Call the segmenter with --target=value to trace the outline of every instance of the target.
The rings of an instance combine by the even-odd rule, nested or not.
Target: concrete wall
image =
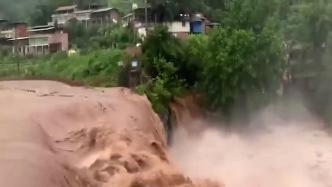
[[[91,21],[94,25],[95,24],[105,25],[114,23],[114,21],[120,22],[120,15],[118,11],[116,10],[108,10],[110,11],[100,12],[95,12],[91,14]]]
[[[52,19],[53,23],[57,23],[56,22],[61,25],[64,25],[65,24],[70,20],[76,17],[75,14],[71,13],[73,14],[54,14],[52,15]]]
[[[17,24],[17,25],[9,29],[1,31],[0,33],[0,37],[9,38],[13,38],[11,39],[16,38],[27,37],[28,35],[27,29],[27,25],[25,24]]]
[[[0,37],[5,38],[14,38],[15,36],[15,34],[14,29],[9,29],[11,30],[4,30],[0,32]]]
[[[55,33],[51,35],[50,35],[48,39],[48,43],[50,44],[54,44],[57,43],[61,44],[61,50],[64,51],[68,51],[68,44],[69,46],[68,41],[68,34],[66,33]]]
[[[55,32],[57,33],[49,34],[42,34],[34,35],[29,38],[29,54],[34,55],[47,54],[51,52],[66,51],[68,51],[68,35],[67,33]]]
[[[178,22],[174,22],[166,23],[166,25],[168,28],[169,32],[174,33],[178,33],[183,32],[190,33],[190,22],[184,22],[184,23],[180,21],[176,21]]]
[[[40,46],[47,45],[49,44],[48,39],[49,39],[49,35],[47,34],[45,35],[35,35],[30,37],[29,40],[29,46]]]
[[[172,35],[178,38],[183,39],[187,38],[189,35],[189,33],[187,32],[173,32]]]
[[[91,11],[86,11],[84,12],[75,12],[76,19],[80,21],[86,21],[90,19]]]
[[[113,19],[118,21],[119,23],[120,19],[121,21],[120,14],[118,11],[114,10],[112,10],[110,14],[111,19],[113,20]]]

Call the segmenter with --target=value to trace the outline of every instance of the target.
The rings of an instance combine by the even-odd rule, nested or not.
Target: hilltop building
[[[16,54],[24,56],[29,55],[34,55],[47,54],[62,51],[68,51],[68,34],[63,32],[63,30],[54,28],[53,26],[37,26],[29,28],[27,23],[20,22],[12,23],[6,20],[0,20],[0,46],[3,47],[10,48],[13,54]]]
[[[66,6],[58,7],[55,11],[55,12],[52,16],[52,21],[48,24],[51,25],[57,26],[62,28],[72,20],[76,20],[85,23],[86,26],[93,25],[108,25],[112,24],[117,23],[120,21],[120,12],[115,8],[96,6],[98,5],[91,6],[87,9],[82,10],[78,9],[77,5],[69,5],[71,6]]]
[[[146,37],[147,33],[157,24],[161,24],[166,26],[171,34],[179,38],[183,39],[192,34],[204,34],[208,32],[212,27],[218,26],[220,24],[212,23],[203,15],[199,13],[187,14],[180,14],[171,19],[166,19],[162,16],[152,10],[150,6],[142,7],[137,7],[130,13],[123,17],[122,16],[122,20],[123,26],[128,26],[132,28],[137,31],[140,37],[142,38]]]
[[[34,26],[36,27],[32,27],[29,31],[29,40],[28,53],[32,55],[39,55],[44,54],[55,53],[61,51],[68,51],[68,34],[66,33],[61,29],[56,28],[52,26]]]
[[[26,48],[28,44],[28,29],[27,24],[22,22],[18,22],[12,23],[7,20],[1,20],[0,27],[0,36],[1,40],[0,45],[7,48],[11,48],[12,52],[15,53],[20,53],[25,54]]]

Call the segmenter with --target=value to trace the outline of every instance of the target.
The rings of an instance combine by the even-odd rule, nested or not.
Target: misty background
[[[56,7],[65,5],[69,5],[74,3],[79,5],[82,7],[86,6],[90,3],[96,3],[109,6],[118,8],[125,12],[129,11],[133,3],[142,4],[145,0],[0,0],[0,18],[5,19],[16,21],[23,21],[31,23],[35,22],[31,16],[35,15],[36,17],[43,12],[48,11],[50,15]]]
[[[17,21],[22,20],[28,21],[27,19],[34,9],[38,4],[42,3],[41,1],[37,0],[0,0],[0,18],[3,18],[15,20]]]

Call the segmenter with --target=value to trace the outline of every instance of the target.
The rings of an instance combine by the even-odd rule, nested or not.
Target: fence
[[[19,62],[15,63],[0,63],[0,77],[14,76],[24,74],[29,68],[34,66],[38,64],[37,63],[27,62]]]

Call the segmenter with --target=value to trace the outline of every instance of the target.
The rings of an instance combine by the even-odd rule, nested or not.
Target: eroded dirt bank
[[[8,82],[0,82],[0,186],[13,187],[102,187],[114,186],[125,187],[131,187],[206,186],[219,186],[206,180],[194,180],[182,175],[169,158],[166,148],[165,133],[159,118],[153,113],[150,105],[146,98],[132,93],[128,90],[123,88],[103,89],[74,88],[61,83],[48,81],[12,81]]]

